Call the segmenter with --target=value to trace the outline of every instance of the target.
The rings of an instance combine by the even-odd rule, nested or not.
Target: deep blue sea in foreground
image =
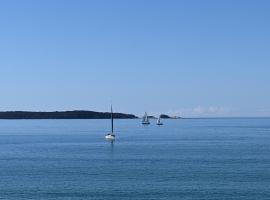
[[[110,128],[110,120],[0,120],[0,199],[24,199],[77,200],[85,199],[102,200],[106,199],[115,200],[127,199],[180,200],[208,199],[217,200],[229,199],[242,200],[262,200],[270,199],[270,119],[198,119],[164,120],[164,127],[156,127],[154,120],[151,126],[144,127],[140,124],[140,120],[115,120],[117,139],[113,145],[103,139]]]

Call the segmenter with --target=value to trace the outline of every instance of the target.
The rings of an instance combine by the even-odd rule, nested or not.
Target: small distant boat
[[[111,141],[115,140],[114,127],[114,122],[113,109],[111,104],[111,132],[106,135],[105,138],[106,139]]]
[[[149,118],[146,112],[145,111],[145,115],[143,117],[142,124],[145,125],[149,125],[150,123]]]
[[[160,126],[164,124],[161,122],[161,117],[160,115],[157,121],[157,125]]]

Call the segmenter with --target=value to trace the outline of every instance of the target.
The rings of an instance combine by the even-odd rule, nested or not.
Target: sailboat
[[[150,124],[148,116],[146,112],[145,111],[145,115],[143,117],[142,124],[145,125],[149,125]]]
[[[111,132],[106,135],[105,138],[105,139],[113,141],[114,139],[115,141],[114,127],[114,122],[113,109],[111,104]]]
[[[161,117],[160,115],[157,121],[157,125],[161,126],[162,125],[164,124],[161,122]]]

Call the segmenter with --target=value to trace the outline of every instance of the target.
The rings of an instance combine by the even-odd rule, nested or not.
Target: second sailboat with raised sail
[[[145,115],[143,117],[142,124],[145,125],[149,125],[150,123],[149,118],[146,112],[145,111]]]
[[[115,140],[114,127],[114,122],[113,109],[111,104],[111,132],[106,135],[105,138],[108,140],[112,140],[110,141]]]
[[[164,124],[161,122],[161,117],[160,115],[157,121],[157,125],[161,126],[162,125]]]

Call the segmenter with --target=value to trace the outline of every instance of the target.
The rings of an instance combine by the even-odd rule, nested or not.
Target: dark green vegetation
[[[0,112],[0,119],[107,119],[111,118],[111,113],[105,112],[83,111],[65,111],[57,112],[59,111],[51,112],[38,112],[18,111],[10,111],[6,112]],[[138,118],[134,115],[130,114],[118,113],[114,113],[114,118],[121,119],[133,119]]]
[[[165,119],[170,119],[171,117],[167,115],[163,114],[159,116],[162,118]]]
[[[154,116],[148,116],[149,119],[158,119]]]

